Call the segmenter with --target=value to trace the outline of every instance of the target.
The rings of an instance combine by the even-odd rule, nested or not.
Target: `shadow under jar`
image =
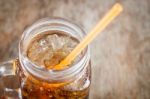
[[[67,56],[77,44],[73,46],[74,42],[78,43],[82,40],[85,35],[84,31],[81,29],[76,25],[68,21],[63,19],[57,18],[50,19],[46,18],[47,19],[42,19],[38,21],[31,26],[26,30],[24,32],[20,41],[19,48],[19,59],[13,61],[13,64],[12,73],[14,69],[17,73],[15,75],[19,76],[20,90],[19,96],[20,94],[20,98],[25,99],[88,99],[91,80],[91,69],[90,58],[89,49],[88,47],[84,49],[81,53],[74,61],[71,65],[68,66],[63,69],[57,70],[53,67],[48,68],[51,64],[55,65],[58,63]],[[71,40],[66,47],[62,46],[59,51],[61,54],[58,55],[58,53],[54,55],[54,53],[58,52],[58,51],[52,50],[51,51],[51,46],[54,46],[58,47],[59,43],[63,43],[68,37],[70,41]],[[38,53],[42,50],[37,49],[42,47],[32,46],[38,42],[40,44],[44,45],[44,48],[50,48],[44,52]],[[52,38],[55,42],[50,46],[49,47],[49,43],[45,44],[46,41],[51,40]],[[66,55],[62,54],[63,51],[64,51],[65,47],[70,49],[67,53]],[[51,57],[51,60],[49,60],[46,58],[44,57]],[[49,55],[49,53],[53,53],[53,55],[54,56]],[[45,66],[48,61],[49,65]],[[45,38],[50,37],[49,40]],[[6,68],[7,67],[7,63],[5,63]],[[57,40],[61,40],[58,43]],[[34,52],[30,53],[32,50]],[[57,37],[58,38],[53,38],[53,37]],[[31,48],[30,52],[29,51]]]

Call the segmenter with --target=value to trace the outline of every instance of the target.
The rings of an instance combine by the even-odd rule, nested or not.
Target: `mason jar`
[[[89,47],[87,47],[82,51],[82,55],[78,61],[67,68],[62,70],[49,70],[41,68],[27,57],[26,51],[29,45],[29,44],[35,35],[39,34],[38,35],[48,31],[48,32],[53,33],[50,31],[64,32],[69,36],[76,38],[80,43],[86,34],[80,27],[69,21],[64,19],[58,18],[46,18],[38,21],[29,27],[24,31],[19,44],[19,53],[18,51],[19,56],[18,58],[7,62],[2,63],[0,66],[0,98],[5,99],[5,98],[26,99],[88,99],[90,89],[91,79],[91,69],[90,58]]]

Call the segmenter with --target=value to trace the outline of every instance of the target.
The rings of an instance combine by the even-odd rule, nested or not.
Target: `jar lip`
[[[72,22],[65,19],[59,18],[43,18],[45,19],[41,19],[36,22],[24,31],[19,44],[19,60],[21,64],[22,67],[31,74],[35,76],[34,74],[36,74],[36,76],[37,76],[41,79],[52,81],[64,80],[65,79],[68,77],[71,77],[72,74],[72,76],[80,71],[84,68],[84,65],[86,61],[89,61],[89,47],[85,48],[84,52],[80,60],[80,61],[77,62],[68,68],[61,70],[47,70],[43,68],[42,68],[34,63],[29,59],[28,58],[27,56],[23,54],[23,50],[21,49],[21,45],[24,41],[25,38],[30,34],[32,30],[43,25],[52,24],[62,24],[74,29],[74,30],[78,31],[78,32],[83,34],[84,37],[86,34],[79,26],[73,23]],[[36,72],[40,72],[41,73],[36,73]],[[26,64],[28,65],[25,65]],[[32,69],[34,70],[31,70]]]

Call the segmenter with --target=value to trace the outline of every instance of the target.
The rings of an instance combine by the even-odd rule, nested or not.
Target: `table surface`
[[[123,13],[112,22],[91,44],[92,73],[92,82],[90,96],[91,99],[150,99],[150,60],[149,62],[150,56],[150,0],[89,0],[0,0],[0,62],[8,60],[14,58],[18,56],[18,43],[21,35],[25,29],[27,27],[40,18],[57,16],[71,20],[77,24],[79,24],[82,28],[88,32],[104,15],[117,1],[123,5],[124,9]]]

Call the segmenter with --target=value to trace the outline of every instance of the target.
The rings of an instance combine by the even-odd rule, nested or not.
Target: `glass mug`
[[[82,40],[85,35],[86,35],[84,31],[76,25],[72,23],[69,21],[59,18],[55,18],[51,19],[50,18],[46,18],[40,20],[36,22],[31,26],[25,30],[20,41],[19,46],[19,58],[6,62],[2,63],[0,66],[0,99],[88,99],[91,80],[91,71],[90,56],[89,49],[88,47],[84,49],[83,53],[78,61],[67,68],[62,70],[49,70],[41,68],[36,64],[29,59],[26,54],[27,53],[26,51],[29,44],[35,35],[39,34],[38,35],[48,31],[48,32],[52,33],[53,31],[62,32],[63,32],[70,36],[75,38],[80,41]]]

